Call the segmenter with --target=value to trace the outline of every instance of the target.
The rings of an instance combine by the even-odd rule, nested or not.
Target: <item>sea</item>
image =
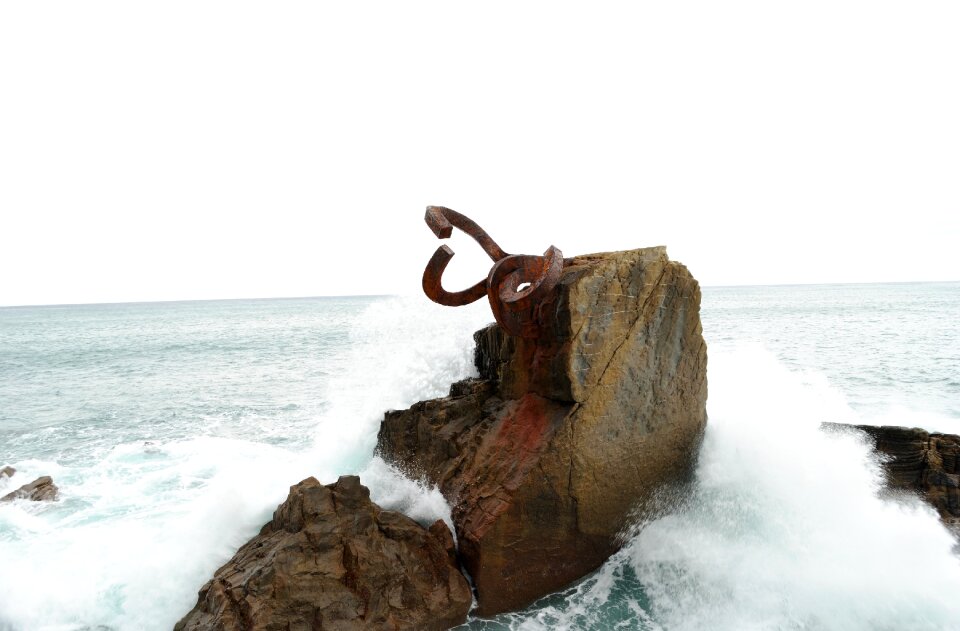
[[[448,393],[449,383],[475,374],[471,333],[493,319],[484,303],[452,310],[417,296],[242,300],[1,308],[0,313],[0,466],[16,467],[15,477],[0,481],[0,496],[41,475],[51,475],[60,489],[60,501],[0,503],[0,631],[168,631],[195,603],[200,585],[267,521],[293,484],[311,475],[326,483],[356,472],[377,502],[426,523],[451,515],[439,492],[404,477],[371,454],[383,412]],[[861,436],[821,431],[821,422],[907,425],[960,434],[960,283],[704,287],[701,314],[708,351],[708,426],[690,487],[670,491],[624,535],[624,547],[591,576],[518,612],[486,620],[471,618],[464,629],[493,630],[948,630],[960,630],[960,560],[953,540],[930,507],[917,499],[883,495],[880,463]]]

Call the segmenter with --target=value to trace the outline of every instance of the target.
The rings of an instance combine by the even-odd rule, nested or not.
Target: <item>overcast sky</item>
[[[134,2],[7,2],[0,4],[0,305],[418,292],[423,266],[439,243],[421,219],[427,204],[447,205],[473,217],[510,253],[540,253],[553,243],[567,255],[662,244],[705,285],[940,280],[960,280],[960,3],[931,1],[585,2]],[[448,289],[456,290],[485,276],[490,264],[463,235],[454,239]]]

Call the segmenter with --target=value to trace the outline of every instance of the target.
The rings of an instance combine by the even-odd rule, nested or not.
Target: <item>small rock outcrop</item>
[[[475,333],[478,378],[453,384],[449,396],[385,414],[378,436],[378,454],[415,477],[424,477],[437,486],[452,505],[462,561],[475,582],[479,615],[486,616],[516,609],[557,590],[600,566],[622,543],[618,535],[630,522],[636,509],[665,484],[680,480],[690,472],[706,422],[706,349],[699,320],[700,288],[685,266],[669,260],[663,247],[567,258],[559,283],[549,296],[522,317],[541,331],[535,339],[509,336],[496,324]]]
[[[919,428],[892,426],[849,425],[833,423],[824,423],[825,428],[833,430],[857,430],[866,434],[874,445],[876,451],[884,456],[882,463],[886,474],[888,488],[895,491],[905,491],[918,494],[936,509],[944,523],[960,537],[960,436],[951,434],[931,433]]]
[[[324,486],[311,477],[292,487],[289,496],[276,510],[272,520],[201,588],[197,605],[175,626],[176,631],[252,631],[337,629],[443,630],[464,622],[472,600],[471,591],[456,562],[452,534],[441,520],[428,530],[400,513],[381,509],[369,500],[369,492],[356,476],[342,476],[336,483]]]
[[[16,469],[10,466],[6,466],[0,469],[0,478],[8,477],[12,477],[15,473]]]
[[[59,494],[59,489],[53,482],[51,477],[47,476],[43,476],[31,482],[22,486],[18,489],[0,498],[0,502],[6,502],[18,499],[24,499],[34,501],[53,501],[57,499]]]

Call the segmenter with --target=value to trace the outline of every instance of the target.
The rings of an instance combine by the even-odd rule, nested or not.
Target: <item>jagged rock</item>
[[[58,497],[59,491],[58,487],[54,484],[51,477],[47,476],[43,476],[31,482],[22,486],[18,489],[0,498],[0,502],[12,501],[16,499],[25,499],[33,501],[55,501]]]
[[[514,610],[593,571],[622,544],[617,534],[631,521],[631,512],[667,483],[682,479],[690,470],[706,421],[706,351],[699,318],[700,289],[684,265],[669,260],[663,247],[576,257],[567,261],[560,282],[550,297],[525,317],[535,319],[542,333],[538,339],[511,337],[495,324],[476,333],[476,362],[481,378],[452,384],[450,396],[386,414],[378,436],[378,454],[415,476],[422,476],[438,486],[451,504],[464,566],[472,576],[477,591],[479,616]]]
[[[10,466],[7,466],[0,469],[0,478],[7,477],[11,477],[16,473],[16,469]]]
[[[931,433],[919,428],[892,426],[849,425],[836,423],[824,423],[825,428],[836,430],[853,429],[865,433],[873,443],[877,452],[885,456],[882,462],[890,490],[916,492],[936,509],[944,523],[960,537],[960,436],[951,434]]]
[[[272,520],[201,588],[197,605],[175,626],[175,631],[232,631],[400,629],[444,630],[464,622],[472,600],[471,591],[455,560],[451,532],[441,520],[428,530],[400,513],[381,509],[369,500],[369,492],[356,476],[342,476],[336,483],[324,486],[311,477],[292,487],[289,496],[276,510]]]

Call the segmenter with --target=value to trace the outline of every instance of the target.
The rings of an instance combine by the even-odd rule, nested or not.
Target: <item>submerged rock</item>
[[[10,466],[4,466],[0,471],[0,478],[7,477],[11,477],[16,473],[16,469]]]
[[[311,477],[292,487],[289,496],[276,510],[272,520],[201,588],[197,605],[175,626],[176,631],[216,630],[220,631],[317,630],[326,629],[443,630],[464,622],[472,600],[471,591],[456,562],[450,531],[441,520],[428,530],[402,514],[382,509],[370,501],[368,489],[354,476],[343,476],[334,484],[324,486]]]
[[[43,476],[30,483],[23,485],[18,489],[0,498],[0,502],[12,501],[16,499],[25,499],[33,501],[55,501],[58,497],[59,491],[58,487],[54,484],[51,477],[47,476]]]
[[[700,288],[685,266],[669,260],[663,247],[576,257],[567,261],[558,288],[526,317],[535,321],[542,335],[536,339],[511,337],[495,324],[476,333],[476,364],[481,378],[452,384],[450,396],[386,414],[378,436],[378,452],[384,459],[437,485],[452,505],[461,557],[475,584],[480,616],[514,610],[579,578],[600,566],[622,543],[618,535],[630,522],[636,508],[666,484],[681,479],[690,471],[706,421],[706,349],[699,320]]]
[[[918,494],[936,509],[942,521],[960,538],[960,436],[949,434],[931,433],[919,428],[888,426],[851,425],[835,423],[824,423],[825,428],[833,430],[857,430],[869,437],[877,452],[885,456],[882,463],[886,474],[888,487],[895,491],[905,491]]]

